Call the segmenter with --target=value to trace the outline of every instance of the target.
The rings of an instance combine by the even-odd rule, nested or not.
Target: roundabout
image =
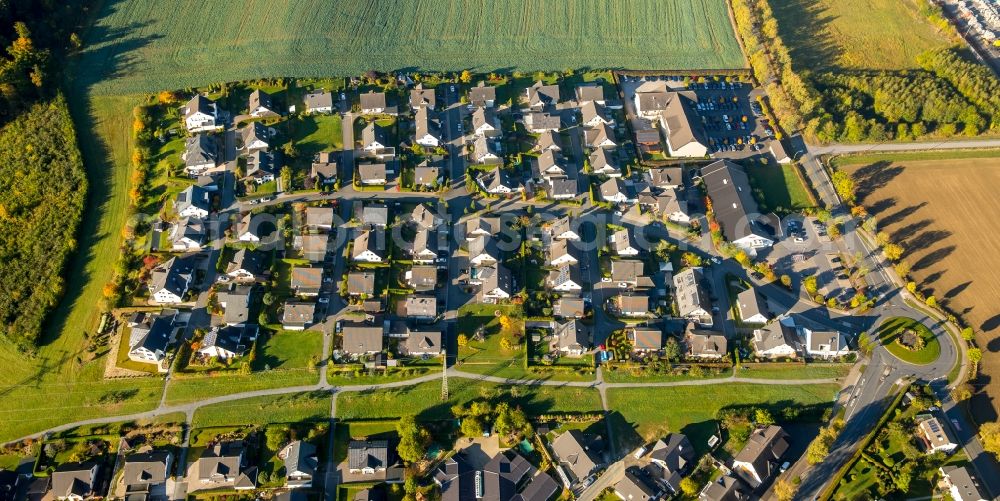
[[[937,360],[941,352],[941,347],[939,341],[929,328],[920,322],[911,318],[903,317],[894,317],[886,320],[880,325],[877,331],[877,336],[881,344],[894,356],[904,362],[916,365],[925,365],[930,364]]]

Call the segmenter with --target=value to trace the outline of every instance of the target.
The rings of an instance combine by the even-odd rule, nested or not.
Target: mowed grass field
[[[986,394],[975,399],[973,407],[978,419],[996,419],[996,406],[993,402],[1000,396],[1000,313],[996,300],[1000,295],[1000,206],[996,202],[996,190],[1000,183],[1000,154],[991,158],[978,158],[978,153],[971,158],[942,159],[938,153],[921,160],[919,155],[907,155],[905,160],[895,160],[893,156],[859,158],[863,163],[849,165],[850,156],[838,161],[841,168],[855,175],[865,206],[880,220],[880,227],[905,247],[904,259],[911,264],[915,281],[927,287],[937,300],[962,316],[977,332],[977,342],[983,349],[982,371],[990,383],[985,388]]]
[[[915,57],[926,50],[949,45],[947,37],[937,32],[919,10],[921,0],[769,0],[778,23],[780,35],[791,51],[795,67],[816,70],[839,69],[874,69],[897,70],[917,67]]]
[[[561,70],[567,68],[686,69],[743,68],[746,64],[732,30],[725,0],[431,0],[388,2],[373,0],[235,0],[126,0],[104,2],[87,47],[81,76],[86,85],[95,84],[99,93],[143,92],[270,76],[306,76],[357,75],[369,70],[455,71],[469,68],[481,71],[506,70]]]

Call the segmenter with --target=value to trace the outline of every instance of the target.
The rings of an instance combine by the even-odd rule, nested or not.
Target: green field
[[[457,403],[463,403],[482,398],[503,400],[523,407],[530,416],[548,413],[575,413],[599,411],[601,407],[599,396],[596,390],[590,388],[533,387],[518,386],[512,387],[463,379],[451,378],[449,382],[450,396],[449,401],[441,401],[441,382],[432,382],[396,389],[339,394],[337,405],[337,418],[344,420],[387,419],[413,414],[422,419],[442,419],[450,417],[450,407]]]
[[[924,51],[949,45],[948,38],[937,31],[919,10],[923,0],[769,0],[778,22],[779,34],[789,47],[796,68],[811,69],[883,69],[888,70],[917,68],[915,57]]]
[[[905,362],[920,365],[926,365],[936,360],[940,354],[940,346],[939,342],[932,332],[923,324],[910,318],[896,317],[888,320],[879,327],[877,336],[884,347],[893,355]],[[925,344],[923,348],[916,350],[909,349],[898,341],[899,336],[909,330],[913,331],[918,336],[924,340]]]
[[[727,406],[742,405],[758,405],[770,407],[777,416],[779,410],[791,406],[829,406],[840,387],[835,384],[824,384],[793,386],[787,385],[719,384],[708,386],[686,386],[647,388],[614,388],[607,390],[608,406],[615,410],[613,423],[617,431],[616,441],[630,448],[642,441],[654,440],[669,432],[678,432],[686,434],[698,450],[705,450],[708,438],[716,432],[715,416],[718,410]]]
[[[730,24],[725,0],[612,0],[594,3],[587,0],[432,0],[384,3],[371,0],[344,0],[334,3],[317,0],[298,1],[238,0],[132,0],[104,3],[86,47],[81,77],[85,86],[95,85],[97,93],[121,94],[196,86],[219,82],[285,76],[357,75],[369,70],[453,71],[470,68],[485,72],[499,69],[560,70],[567,68],[687,69],[742,68],[746,65]]]
[[[754,189],[762,212],[770,212],[785,213],[815,206],[802,180],[796,172],[797,167],[793,165],[785,165],[774,163],[770,163],[765,166],[755,165],[746,169],[751,185]],[[761,193],[756,193],[757,188]]]
[[[759,364],[748,363],[743,365],[747,369],[739,369],[737,376],[746,378],[769,379],[817,379],[844,378],[850,371],[852,365],[844,363],[820,363],[798,364],[765,363]]]
[[[192,427],[197,428],[220,426],[228,426],[325,420],[330,418],[331,400],[330,393],[325,390],[305,393],[253,398],[211,405],[199,408],[194,415]]]

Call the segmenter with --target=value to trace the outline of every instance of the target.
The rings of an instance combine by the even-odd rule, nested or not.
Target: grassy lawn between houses
[[[893,355],[905,362],[920,365],[924,365],[934,362],[940,354],[940,344],[932,332],[923,324],[913,319],[902,317],[896,317],[886,320],[879,328],[877,336],[884,347]],[[924,346],[919,349],[911,349],[900,342],[901,336],[909,332],[911,332],[923,340]]]
[[[746,169],[751,185],[755,190],[760,190],[758,197],[762,212],[771,212],[784,213],[816,206],[797,171],[798,166],[791,164],[768,163],[766,166],[757,164]]]
[[[326,420],[330,419],[331,395],[326,390],[284,395],[258,397],[210,405],[199,408],[194,415],[192,428],[247,425],[260,425],[274,423],[285,423]]]

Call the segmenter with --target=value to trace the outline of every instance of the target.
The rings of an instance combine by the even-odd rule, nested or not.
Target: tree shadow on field
[[[927,202],[920,202],[920,203],[906,207],[886,216],[880,218],[878,222],[883,226],[890,226],[903,221],[907,217],[912,215],[913,213],[927,205]]]
[[[908,224],[891,232],[890,236],[893,242],[902,242],[916,235],[921,231],[933,224],[933,220],[925,219],[917,222]]]
[[[867,212],[871,215],[877,217],[885,211],[895,206],[898,201],[894,198],[886,198],[871,203],[867,205]]]
[[[924,256],[915,263],[912,268],[915,271],[925,269],[937,263],[951,254],[957,247],[953,245],[938,249]]]
[[[957,296],[967,289],[972,283],[970,280],[959,285],[954,287],[945,293],[944,296],[945,299],[951,299]]]
[[[908,251],[913,252],[922,249],[931,247],[933,245],[943,242],[953,234],[948,230],[927,230],[902,242],[903,245]]]
[[[859,199],[863,201],[868,196],[887,185],[891,181],[903,172],[904,168],[889,161],[878,161],[855,170],[853,175],[857,188],[857,195]]]
[[[844,51],[831,35],[828,27],[836,18],[828,13],[825,7],[811,0],[780,0],[774,6],[774,11],[779,21],[779,34],[788,46],[793,60],[801,63],[811,69],[831,69]]]

